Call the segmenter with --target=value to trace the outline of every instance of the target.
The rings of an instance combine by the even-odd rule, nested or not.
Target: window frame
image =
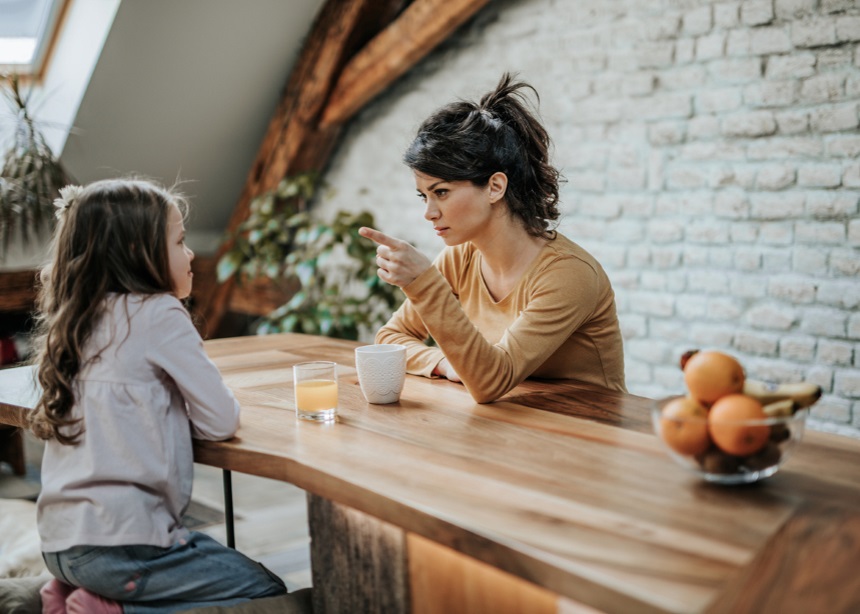
[[[42,81],[53,53],[72,0],[50,0],[49,18],[38,35],[37,44],[30,62],[26,64],[8,64],[0,62],[0,73],[18,74],[22,82],[31,81]]]

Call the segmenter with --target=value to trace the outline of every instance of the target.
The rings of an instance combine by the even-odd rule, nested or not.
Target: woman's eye
[[[436,191],[435,189],[435,194],[440,198],[445,196],[450,191],[446,189],[437,189]]]
[[[422,201],[426,201],[426,195],[422,193],[418,192],[420,193],[417,193],[418,198],[422,200]]]

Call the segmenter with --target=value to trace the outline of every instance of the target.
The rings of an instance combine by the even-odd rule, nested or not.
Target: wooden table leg
[[[496,614],[557,614],[567,612],[598,614],[598,611],[567,600],[562,604],[554,593],[467,556],[418,536],[362,512],[308,493],[308,514],[311,542],[314,612],[328,614],[343,612],[383,612],[387,614],[448,614],[452,612],[492,612]]]
[[[405,614],[410,611],[409,581],[404,531],[364,513],[315,495],[308,493],[308,517],[310,530],[314,609],[315,614],[330,614],[342,612],[384,612],[388,614]]]
[[[412,614],[447,614],[453,612],[486,612],[496,614],[585,614],[599,614],[598,611],[566,599],[563,605],[555,593],[513,575],[415,534],[408,533],[407,540],[412,607]]]
[[[234,518],[232,488],[232,475],[230,470],[223,469],[222,473],[225,507],[226,540],[228,547],[235,548]]]

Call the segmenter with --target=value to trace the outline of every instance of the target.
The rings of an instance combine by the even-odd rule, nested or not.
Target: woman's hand
[[[443,358],[436,367],[433,372],[435,374],[448,379],[453,382],[461,383],[461,379],[452,367],[447,359],[448,358]]]
[[[387,283],[401,287],[407,286],[432,265],[431,261],[424,255],[407,242],[389,236],[377,230],[365,227],[358,230],[360,235],[377,243],[377,254],[378,276]]]

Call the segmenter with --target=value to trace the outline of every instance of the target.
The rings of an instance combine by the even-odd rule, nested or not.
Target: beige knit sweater
[[[376,335],[376,343],[398,343],[407,345],[408,372],[428,376],[445,356],[477,402],[490,402],[502,396],[528,377],[552,379],[577,379],[621,391],[625,391],[622,341],[611,284],[600,264],[580,246],[560,234],[547,244],[511,292],[499,301],[493,299],[484,282],[481,272],[481,253],[470,243],[444,249],[430,268],[403,289],[408,299]],[[429,347],[423,342],[430,334],[439,347]]]

